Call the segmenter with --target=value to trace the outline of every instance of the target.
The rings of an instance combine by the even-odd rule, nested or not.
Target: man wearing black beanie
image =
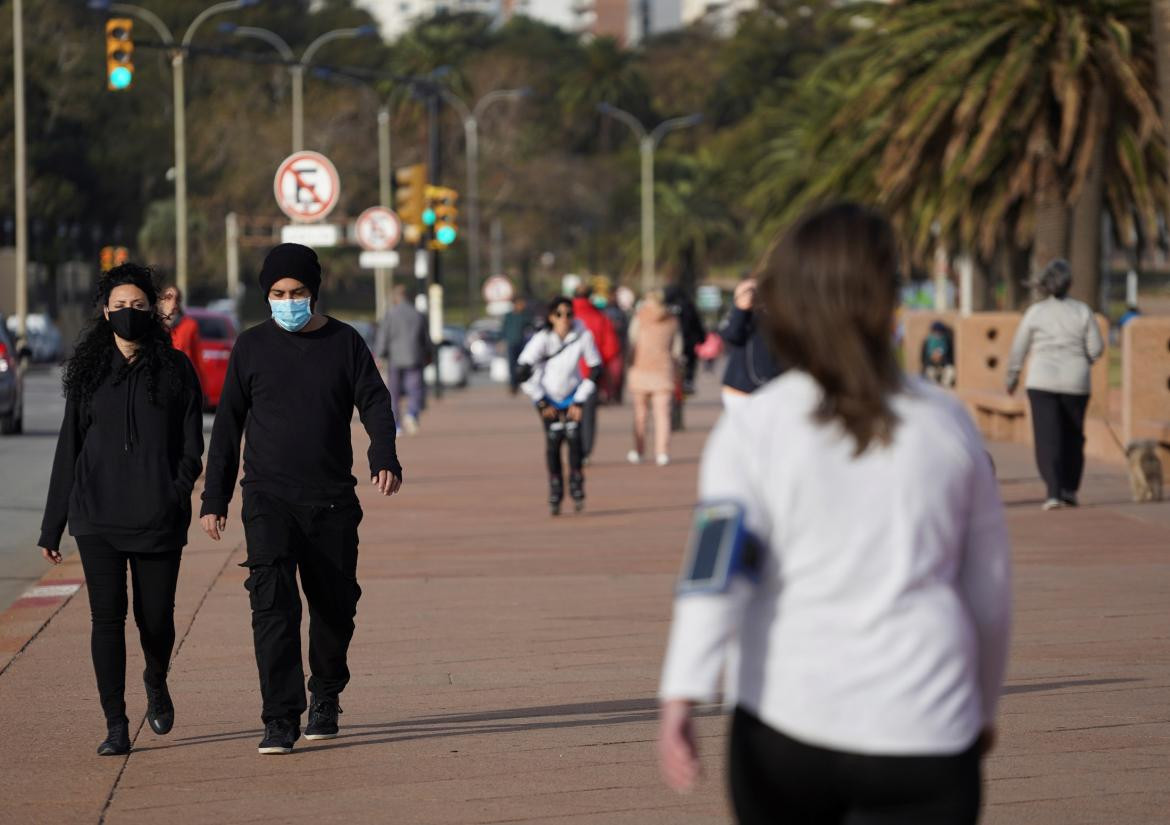
[[[390,397],[363,339],[350,326],[314,312],[321,283],[321,268],[314,250],[297,244],[282,244],[269,251],[258,278],[271,307],[272,319],[241,333],[233,348],[211,438],[201,516],[202,528],[216,541],[227,526],[227,514],[239,467],[241,438],[244,434],[243,516],[253,634],[263,702],[264,735],[259,753],[290,753],[300,733],[300,718],[306,707],[300,636],[301,604],[297,572],[309,607],[310,702],[306,739],[330,739],[338,734],[339,696],[350,678],[346,658],[361,590],[357,583],[358,527],[363,514],[355,492],[350,423],[355,405],[371,440],[368,455],[371,481],[381,494],[391,496],[402,486],[402,469],[394,449],[396,428]]]

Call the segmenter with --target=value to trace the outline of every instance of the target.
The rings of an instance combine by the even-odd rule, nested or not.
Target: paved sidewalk
[[[422,434],[400,445],[407,481],[402,495],[386,503],[360,489],[366,511],[360,569],[363,590],[340,739],[300,745],[289,757],[259,757],[259,703],[245,590],[238,506],[222,545],[195,536],[185,555],[177,603],[178,643],[171,680],[177,707],[177,725],[169,737],[155,737],[142,722],[141,662],[131,632],[128,701],[136,734],[134,753],[122,760],[92,755],[103,733],[88,653],[88,606],[83,592],[67,595],[81,570],[73,559],[51,574],[62,586],[25,600],[0,617],[0,706],[5,709],[0,755],[6,778],[0,823],[554,823],[728,823],[722,776],[724,719],[712,708],[698,721],[710,775],[701,789],[687,798],[667,792],[656,777],[654,694],[669,615],[670,591],[693,500],[697,457],[717,410],[713,385],[706,384],[703,399],[688,406],[688,431],[677,436],[670,468],[625,464],[629,410],[603,409],[586,514],[547,517],[539,425],[525,404],[493,388],[451,394],[427,413]],[[1091,466],[1081,510],[1040,513],[1041,490],[1028,455],[1017,447],[994,448],[1010,511],[1017,561],[1017,629],[999,748],[989,765],[987,823],[1164,824],[1170,807],[1170,504],[1131,506],[1119,467]]]

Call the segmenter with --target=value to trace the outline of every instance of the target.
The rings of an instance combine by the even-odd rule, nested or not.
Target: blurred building
[[[701,22],[706,24],[721,34],[729,35],[734,32],[739,15],[754,9],[758,6],[758,0],[681,0],[681,24],[687,26]]]
[[[495,17],[502,22],[516,15],[522,15],[585,36],[610,36],[624,45],[636,44],[644,38],[644,33],[657,34],[674,30],[684,25],[684,3],[692,0],[357,0],[357,4],[368,10],[379,22],[383,36],[389,40],[394,40],[416,23],[439,13],[475,12]],[[731,0],[742,3],[746,0]]]

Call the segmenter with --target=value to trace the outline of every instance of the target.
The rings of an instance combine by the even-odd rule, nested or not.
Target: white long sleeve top
[[[728,704],[740,703],[772,727],[814,745],[853,753],[901,755],[952,754],[966,749],[994,716],[1006,665],[1010,618],[1010,551],[1003,510],[991,461],[973,424],[956,400],[917,378],[907,378],[906,389],[891,401],[899,420],[891,445],[877,445],[855,458],[853,441],[838,424],[819,425],[811,417],[821,395],[817,383],[805,373],[790,370],[721,418],[706,445],[699,474],[702,500],[735,500],[745,508],[747,526],[767,547],[758,583],[739,578],[729,593],[677,597],[659,696],[705,701],[715,698],[726,675]]]
[[[589,367],[601,365],[601,357],[592,334],[582,322],[575,320],[564,340],[548,327],[535,333],[521,352],[517,363],[533,366],[532,376],[520,387],[535,403],[547,398],[557,404],[570,400],[574,403],[582,403],[590,397],[595,390],[595,382],[580,375],[579,363],[582,358]]]
[[[1025,358],[1032,354],[1026,384],[1027,388],[1057,393],[1087,395],[1091,390],[1091,366],[1104,352],[1104,343],[1092,310],[1087,304],[1070,298],[1049,297],[1030,306],[1023,316],[1014,338],[1007,371],[1007,382],[1014,384],[1023,367]]]

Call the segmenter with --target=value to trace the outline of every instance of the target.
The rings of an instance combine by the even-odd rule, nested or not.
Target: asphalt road
[[[64,408],[59,369],[34,369],[25,376],[24,435],[0,437],[0,610],[7,608],[29,585],[37,580],[49,566],[41,557],[36,546],[57,436]],[[76,552],[72,540],[67,537],[63,550],[67,553]]]

